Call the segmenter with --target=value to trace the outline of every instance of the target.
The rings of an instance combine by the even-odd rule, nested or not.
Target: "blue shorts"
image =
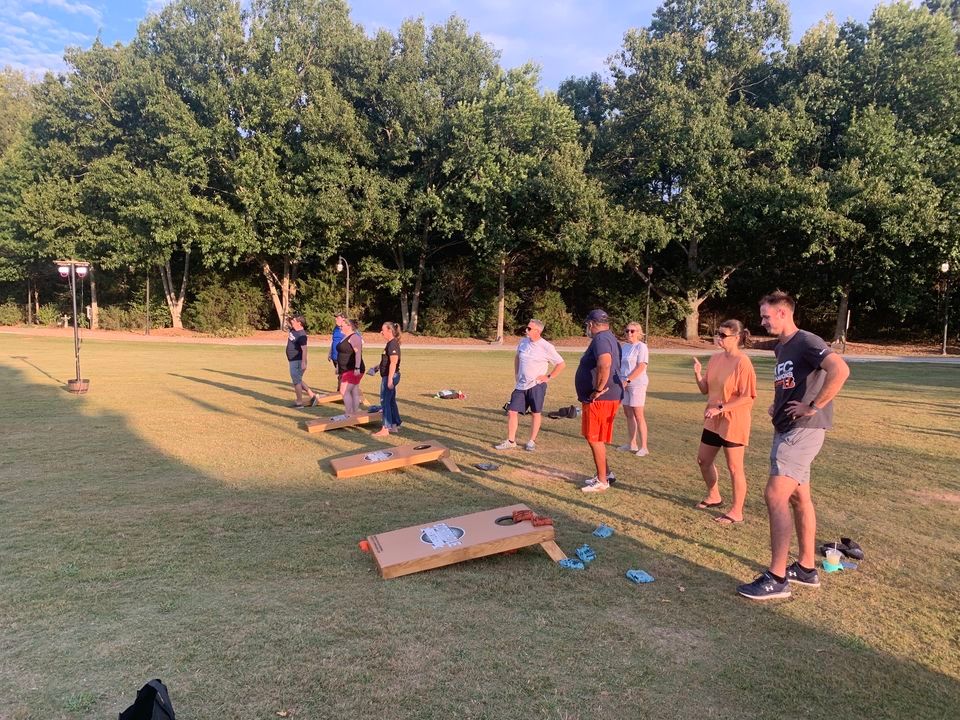
[[[289,370],[291,379],[293,384],[297,385],[302,382],[304,373],[301,367],[301,363],[300,359],[295,361],[289,361]]]
[[[510,401],[508,407],[508,411],[523,413],[528,409],[533,413],[537,414],[542,413],[547,386],[547,383],[540,383],[527,390],[523,390],[515,389],[511,395]]]

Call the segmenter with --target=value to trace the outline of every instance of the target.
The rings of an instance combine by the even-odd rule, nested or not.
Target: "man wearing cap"
[[[621,352],[619,343],[609,328],[609,318],[606,312],[600,309],[594,309],[587,316],[585,325],[586,333],[593,339],[581,358],[575,377],[575,387],[578,399],[582,404],[581,431],[592,452],[597,474],[587,481],[582,490],[586,492],[601,492],[607,490],[616,477],[608,469],[606,459],[606,443],[611,442],[613,426],[623,394],[622,383],[618,373],[621,362]]]
[[[303,376],[307,368],[307,335],[304,328],[304,318],[301,314],[288,318],[289,333],[286,348],[286,356],[288,361],[290,377],[296,394],[296,401],[293,407],[304,408],[303,396],[304,392],[308,397],[311,405],[317,405],[318,397],[303,380]]]
[[[494,447],[498,450],[509,450],[517,448],[516,437],[519,421],[519,414],[529,409],[532,415],[532,423],[530,439],[524,446],[525,450],[533,452],[536,448],[536,438],[541,427],[543,406],[548,382],[561,373],[565,365],[564,361],[550,342],[542,338],[543,322],[532,318],[525,327],[525,336],[518,345],[514,360],[516,384],[508,406],[508,431],[506,440]]]

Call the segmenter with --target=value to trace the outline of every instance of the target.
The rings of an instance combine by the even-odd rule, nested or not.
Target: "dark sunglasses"
[[[734,337],[737,335],[735,334],[725,334],[720,332],[716,332],[718,333],[715,333],[715,337],[721,338],[726,339],[724,338]]]
[[[527,326],[525,329],[525,331],[532,331],[534,328],[530,326]]]
[[[627,329],[625,332],[629,334],[633,334],[639,332],[638,330],[634,329]]]

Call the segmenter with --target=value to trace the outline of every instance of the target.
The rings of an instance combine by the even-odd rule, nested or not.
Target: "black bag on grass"
[[[119,714],[119,720],[175,720],[175,713],[166,687],[160,679],[154,679],[147,683],[138,691],[136,701],[128,708]]]

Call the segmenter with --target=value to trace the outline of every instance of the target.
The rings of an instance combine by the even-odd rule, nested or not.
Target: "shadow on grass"
[[[62,403],[58,388],[30,383],[14,368],[0,365],[0,432],[5,440],[5,457],[0,464],[0,619],[4,671],[0,676],[3,717],[109,717],[127,706],[144,680],[159,676],[168,684],[177,711],[185,717],[274,717],[290,710],[300,717],[471,718],[530,716],[623,718],[642,708],[644,717],[775,717],[802,700],[805,717],[937,718],[960,703],[958,680],[876,649],[839,625],[832,631],[797,618],[810,606],[839,617],[856,602],[850,590],[860,575],[832,581],[819,591],[798,592],[788,605],[752,606],[731,591],[740,580],[703,562],[692,562],[620,533],[605,541],[591,540],[600,557],[585,573],[560,572],[539,550],[486,558],[396,580],[382,581],[355,544],[363,535],[524,501],[532,490],[510,480],[487,487],[492,475],[469,472],[468,478],[425,467],[346,482],[320,477],[310,484],[247,488],[230,487],[143,440],[124,418],[80,397],[83,406]],[[598,513],[617,511],[588,505],[578,494],[533,489],[556,522],[561,543],[583,542]],[[627,583],[622,572],[640,557],[658,581],[642,588]],[[298,480],[305,462],[297,451],[275,457]],[[682,534],[620,514],[619,521],[683,540]],[[184,434],[208,430],[188,415],[181,418]],[[57,453],[49,452],[52,425],[67,431],[57,436]],[[235,389],[182,375],[218,391]],[[255,410],[261,393],[241,393]],[[856,618],[860,627],[880,619],[869,614]],[[193,398],[200,408],[220,410],[206,399]],[[7,412],[12,407],[30,407],[30,414]],[[63,463],[70,456],[87,458],[85,463]],[[245,463],[242,453],[222,462]],[[612,668],[598,677],[589,668]],[[461,441],[464,453],[477,446]]]
[[[29,356],[10,356],[11,359],[18,360],[33,368],[45,376],[52,380],[65,389],[66,381],[59,378],[55,377],[34,363],[30,361]]]
[[[285,384],[280,382],[274,377],[260,377],[210,368],[202,368],[206,372],[220,374],[241,381],[258,382],[270,385],[276,389],[281,390],[290,390],[291,386],[289,383]]]

